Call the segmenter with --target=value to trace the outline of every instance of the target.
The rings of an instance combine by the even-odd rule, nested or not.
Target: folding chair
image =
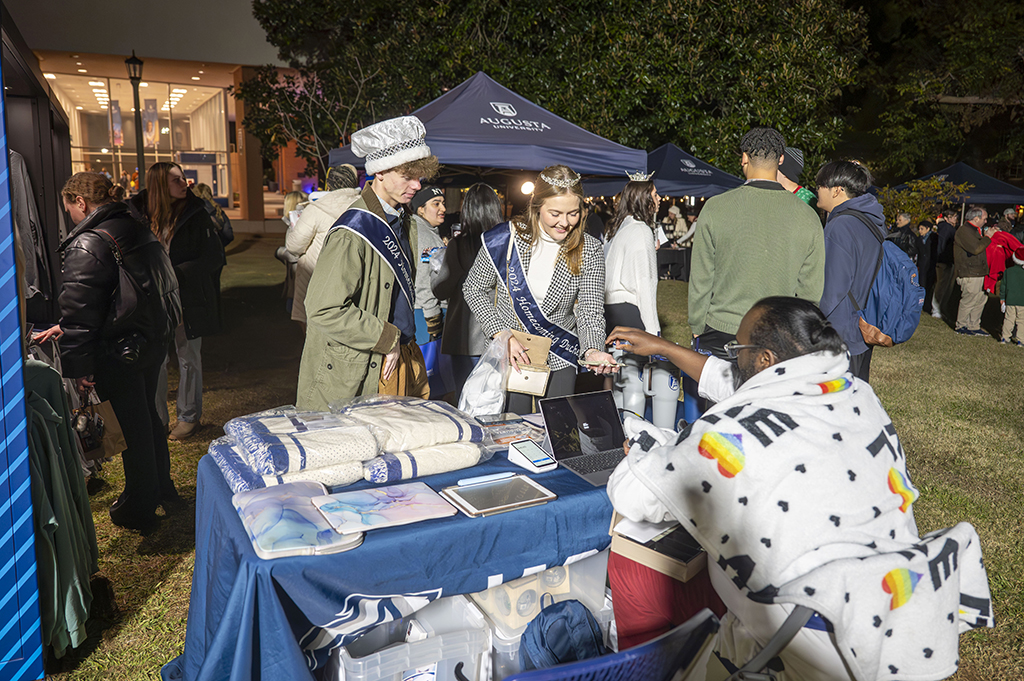
[[[704,609],[686,622],[657,638],[627,650],[612,654],[544,669],[525,671],[507,678],[506,681],[634,681],[642,679],[646,681],[668,681],[673,678],[681,681],[687,676],[676,677],[677,672],[684,670],[689,671],[711,643],[719,628],[719,620],[709,609]]]

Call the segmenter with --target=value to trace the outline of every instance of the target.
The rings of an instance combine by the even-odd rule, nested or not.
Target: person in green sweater
[[[785,148],[784,138],[776,129],[755,126],[741,140],[741,163],[746,180],[745,184],[708,200],[698,217],[694,239],[689,287],[689,323],[695,338],[694,348],[725,359],[724,344],[734,339],[743,315],[761,298],[769,296],[794,296],[818,304],[823,291],[825,253],[822,223],[814,210],[783,187],[776,179]]]
[[[784,151],[784,155],[777,174],[777,180],[786,189],[813,208],[817,208],[817,196],[815,192],[799,184],[799,179],[804,167],[804,161],[803,152],[799,149],[787,146]]]
[[[1013,266],[1006,268],[1000,289],[1001,307],[1004,317],[1002,332],[1000,343],[1005,344],[1013,343],[1018,346],[1024,346],[1020,336],[1024,334],[1024,247],[1016,249],[1012,256]],[[1016,336],[1013,332],[1016,325]]]

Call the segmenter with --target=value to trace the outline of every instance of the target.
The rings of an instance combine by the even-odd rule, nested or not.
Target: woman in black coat
[[[160,162],[150,167],[146,176],[147,189],[131,198],[130,205],[133,215],[150,228],[167,250],[178,280],[183,311],[183,323],[175,332],[174,337],[180,373],[177,403],[177,422],[168,436],[171,440],[180,440],[192,436],[199,426],[202,413],[202,378],[201,337],[218,333],[222,327],[220,291],[220,274],[225,262],[223,247],[216,227],[206,210],[205,202],[190,191],[182,169],[177,164]],[[167,379],[166,361],[161,374],[162,387],[159,408],[164,424],[170,423],[166,407]]]
[[[479,323],[467,304],[463,295],[462,286],[482,244],[481,237],[483,233],[502,221],[501,202],[494,189],[483,183],[477,183],[468,189],[463,199],[461,211],[461,230],[458,235],[449,241],[441,268],[432,278],[431,285],[437,300],[448,300],[447,317],[442,337],[441,352],[452,357],[453,376],[455,380],[454,396],[456,405],[464,385],[488,343]]]
[[[64,205],[76,227],[58,249],[63,256],[63,286],[58,298],[62,315],[60,324],[36,337],[41,340],[60,335],[63,375],[75,379],[82,392],[94,386],[100,399],[110,401],[128,446],[122,456],[125,474],[125,489],[110,510],[111,521],[122,527],[145,530],[157,523],[156,506],[170,506],[180,501],[170,474],[170,461],[165,432],[155,406],[160,368],[166,353],[166,348],[181,315],[177,281],[165,249],[147,228],[131,217],[127,206],[120,201],[125,191],[100,173],[78,173],[68,180],[62,191]],[[118,309],[114,302],[127,300],[118,257],[134,282],[135,306]]]

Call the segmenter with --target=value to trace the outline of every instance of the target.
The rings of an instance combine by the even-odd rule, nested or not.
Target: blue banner
[[[495,268],[498,279],[506,283],[512,303],[513,312],[522,324],[526,332],[552,339],[551,352],[575,367],[579,357],[580,345],[578,337],[572,332],[554,323],[547,319],[530,288],[520,258],[517,245],[510,247],[511,233],[510,223],[502,223],[483,234],[483,243]]]
[[[144,107],[142,112],[144,148],[148,148],[153,149],[157,148],[159,141],[159,127],[157,105],[157,99],[146,99],[144,102]]]
[[[113,135],[113,142],[114,146],[123,146],[123,132],[120,106],[118,101],[110,101],[110,112]]]

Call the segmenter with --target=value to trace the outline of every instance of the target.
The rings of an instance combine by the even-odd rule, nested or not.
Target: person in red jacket
[[[996,284],[1002,277],[1015,251],[1023,246],[1021,242],[1008,231],[1003,231],[998,224],[985,232],[992,240],[986,248],[987,261],[989,272],[984,279],[984,292],[993,294],[996,292]]]

